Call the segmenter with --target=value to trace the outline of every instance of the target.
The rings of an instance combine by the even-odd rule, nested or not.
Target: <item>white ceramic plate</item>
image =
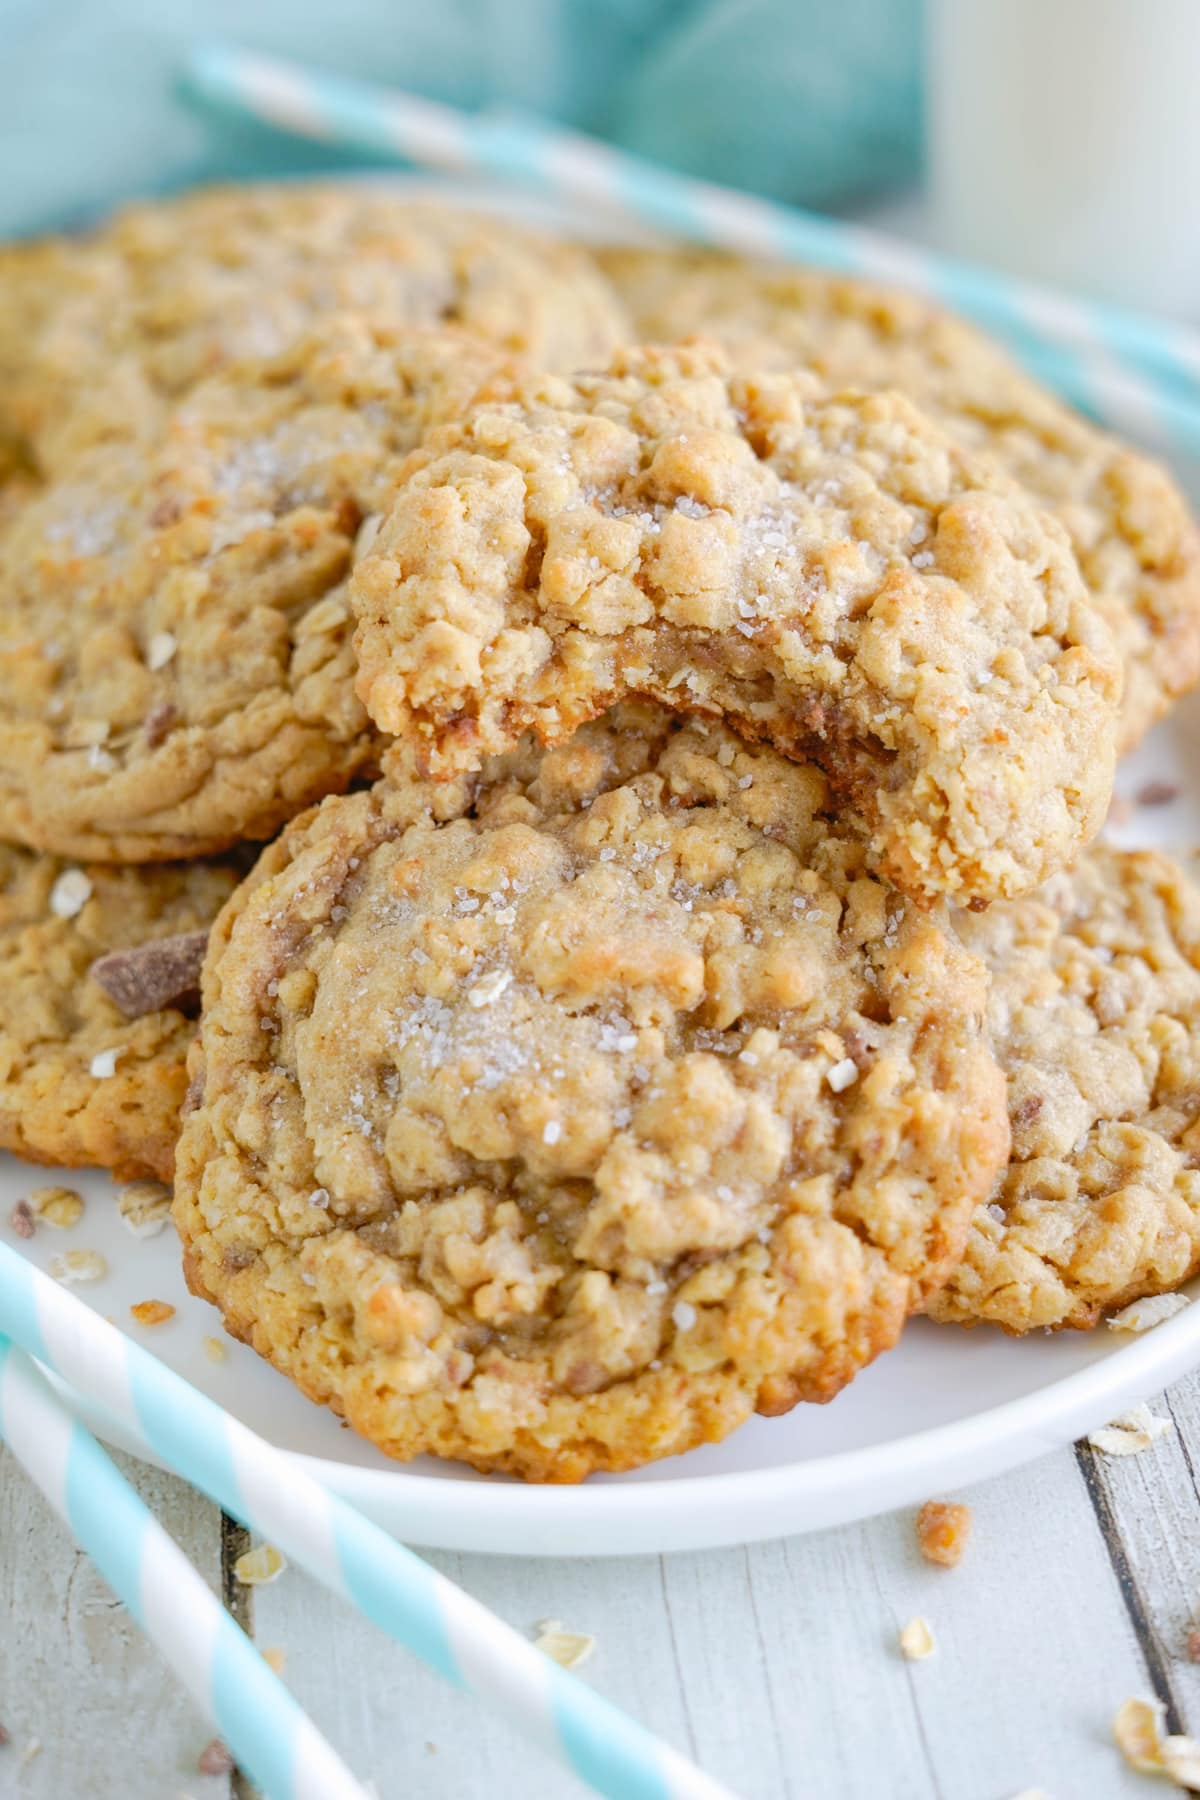
[[[134,1333],[172,1367],[272,1442],[300,1456],[314,1473],[399,1536],[416,1544],[467,1550],[540,1555],[610,1554],[695,1549],[801,1532],[867,1517],[1005,1470],[1064,1444],[1200,1364],[1200,1304],[1139,1338],[1104,1330],[1010,1339],[997,1332],[912,1325],[900,1343],[825,1408],[800,1407],[781,1420],[755,1419],[727,1441],[631,1474],[593,1479],[579,1488],[533,1487],[426,1459],[398,1467],[310,1402],[249,1349],[224,1337],[215,1311],[185,1292],[173,1232],[138,1242],[120,1224],[107,1176],[72,1173],[60,1177],[87,1196],[86,1216],[70,1234],[44,1228],[22,1249],[42,1268],[69,1247],[98,1249],[110,1264],[105,1280],[75,1290],[81,1298]],[[1117,792],[1132,799],[1152,780],[1178,786],[1178,797],[1166,806],[1138,806],[1112,835],[1117,842],[1189,850],[1200,844],[1200,701],[1185,705],[1121,768]],[[59,1177],[0,1155],[0,1228],[16,1200],[33,1186]],[[140,1330],[129,1321],[129,1305],[151,1297],[171,1302],[177,1313],[166,1325]],[[550,207],[524,203],[510,210],[571,229]],[[105,1435],[135,1451],[145,1450],[102,1418],[92,1420]],[[495,206],[488,190],[455,188],[452,197]],[[225,1361],[211,1361],[203,1340],[216,1335],[225,1344]]]

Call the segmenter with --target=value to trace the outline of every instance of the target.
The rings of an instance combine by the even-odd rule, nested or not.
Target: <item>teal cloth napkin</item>
[[[124,198],[222,178],[340,170],[363,161],[209,113],[182,94],[178,77],[186,49],[210,36],[395,86],[467,108],[506,103],[581,128],[691,173],[792,201],[828,206],[910,177],[919,151],[919,0],[435,0],[338,0],[338,4],[262,0],[0,0],[0,234],[18,233],[82,219]]]

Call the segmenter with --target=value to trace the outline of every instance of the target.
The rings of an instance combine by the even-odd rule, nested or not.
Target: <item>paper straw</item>
[[[240,1768],[252,1776],[270,1800],[368,1800],[363,1790],[151,1512],[25,1354],[0,1335],[0,1436],[97,1566],[116,1595],[159,1650],[219,1732]]]
[[[153,1453],[253,1530],[270,1540],[333,1592],[349,1601],[446,1679],[488,1702],[595,1790],[616,1800],[732,1800],[725,1789],[543,1653],[304,1471],[295,1460],[267,1443],[7,1246],[0,1243],[0,1330],[110,1417],[137,1432]],[[296,1764],[297,1747],[280,1748]]]
[[[231,48],[211,45],[194,51],[187,63],[187,83],[206,101],[312,139],[452,171],[498,176],[695,241],[749,254],[809,263],[910,287],[971,316],[1005,339],[1020,359],[1106,422],[1132,429],[1123,391],[1135,377],[1138,391],[1132,411],[1144,424],[1141,433],[1164,447],[1200,453],[1200,333],[1101,302],[1077,300],[929,253],[887,236],[684,176],[584,136],[517,115],[467,114],[435,102]]]

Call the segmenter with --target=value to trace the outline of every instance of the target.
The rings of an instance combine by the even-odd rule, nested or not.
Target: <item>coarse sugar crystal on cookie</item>
[[[990,968],[989,1025],[994,1052],[1007,1075],[1013,1156],[988,1202],[976,1212],[962,1265],[927,1308],[936,1320],[969,1324],[989,1321],[1015,1333],[1046,1327],[1086,1327],[1133,1300],[1174,1290],[1200,1268],[1200,891],[1176,861],[1158,852],[1127,852],[1100,845],[1036,895],[961,921],[963,940]]]
[[[432,1453],[543,1480],[632,1467],[724,1436],[750,1415],[829,1398],[882,1349],[959,1255],[966,1222],[1007,1152],[1002,1079],[983,1039],[984,973],[925,912],[868,873],[860,840],[840,826],[821,772],[742,742],[722,727],[630,704],[549,753],[526,744],[476,777],[436,784],[409,779],[404,745],[375,789],[324,803],[271,846],[216,926],[205,972],[205,1008],[177,1171],[175,1214],[191,1286],[220,1306],[228,1327],[392,1456]]]
[[[337,318],[283,356],[243,365],[198,387],[168,413],[153,440],[94,447],[0,521],[0,833],[34,847],[94,859],[137,862],[211,853],[247,837],[263,838],[313,800],[345,787],[373,756],[373,734],[355,694],[350,612],[344,581],[404,458],[432,422],[455,415],[506,359],[459,333],[389,331]]]
[[[426,439],[352,584],[361,699],[382,730],[415,735],[431,772],[454,773],[507,746],[526,727],[553,743],[627,692],[645,693],[676,709],[722,715],[743,735],[819,761],[870,834],[872,854],[895,885],[926,900],[946,892],[969,904],[1029,889],[1072,858],[1101,823],[1111,790],[1121,673],[1109,637],[1087,597],[1065,534],[992,466],[966,454],[899,394],[828,394],[805,373],[735,376],[717,347],[622,352],[606,374],[532,378]]]
[[[150,1176],[170,1181],[187,1078],[185,1057],[195,1030],[201,950],[212,922],[238,883],[238,865],[215,861],[148,868],[78,865],[0,845],[0,1146],[38,1163],[106,1166],[124,1179]],[[97,975],[97,966],[106,961],[124,971],[119,1003]]]
[[[748,262],[709,252],[636,250],[603,253],[600,260],[629,304],[639,338],[666,343],[698,333],[721,342],[744,371],[807,366],[835,386],[896,387],[909,394],[961,443],[994,456],[1066,528],[1094,603],[1110,628],[1123,664],[1122,747],[1130,746],[1200,679],[1200,535],[1185,496],[1167,468],[1137,448],[1103,431],[1029,376],[988,336],[921,296],[818,270]]]
[[[127,207],[87,236],[51,238],[0,249],[0,443],[17,444],[44,472],[56,469],[85,442],[114,440],[148,428],[160,406],[231,363],[285,352],[332,313],[355,312],[389,329],[450,326],[544,367],[571,369],[601,362],[629,335],[624,310],[610,285],[581,248],[495,218],[401,197],[369,184],[295,184],[218,188]]]

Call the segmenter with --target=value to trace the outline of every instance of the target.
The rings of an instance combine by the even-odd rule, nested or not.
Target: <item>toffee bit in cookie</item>
[[[970,1535],[972,1524],[972,1509],[965,1504],[928,1501],[922,1505],[916,1520],[916,1534],[919,1549],[925,1560],[943,1567],[954,1567],[961,1561]]]
[[[157,1299],[150,1299],[131,1305],[130,1310],[132,1316],[139,1325],[151,1326],[163,1323],[175,1316],[176,1309],[173,1305]]]
[[[155,633],[151,638],[146,651],[146,668],[153,672],[158,672],[167,666],[175,656],[177,648],[177,641],[173,634],[166,630]]]
[[[93,883],[87,874],[80,868],[69,868],[61,873],[55,881],[50,893],[49,903],[51,912],[58,918],[69,919],[79,914],[93,892]]]
[[[28,1201],[23,1199],[14,1204],[9,1216],[9,1224],[15,1235],[21,1239],[30,1240],[35,1236],[36,1224],[34,1213]]]
[[[82,1195],[76,1190],[62,1186],[47,1186],[31,1190],[29,1201],[37,1215],[38,1221],[58,1229],[72,1229],[83,1216],[85,1205]]]
[[[52,1260],[49,1271],[52,1277],[64,1285],[88,1284],[105,1278],[108,1273],[108,1263],[103,1255],[93,1250],[72,1250]]]
[[[201,1775],[212,1776],[233,1773],[236,1766],[233,1756],[222,1740],[214,1738],[199,1754],[196,1765],[197,1770]]]
[[[852,1058],[847,1057],[832,1066],[827,1072],[826,1079],[831,1089],[836,1093],[844,1092],[858,1079],[858,1068]]]
[[[1169,1293],[1149,1297],[1135,1301],[1118,1312],[1107,1317],[1106,1324],[1110,1330],[1139,1334],[1151,1329],[1188,1308],[1191,1302],[1185,1294]]]
[[[156,703],[147,714],[142,727],[144,740],[149,748],[156,748],[165,741],[178,715],[176,707],[170,702],[165,700]]]
[[[1086,1441],[1094,1449],[1107,1455],[1120,1456],[1138,1453],[1148,1448],[1173,1430],[1173,1422],[1168,1418],[1152,1414],[1146,1404],[1139,1404],[1101,1428],[1089,1434]]]
[[[548,1619],[537,1622],[534,1646],[565,1669],[576,1669],[589,1660],[594,1653],[596,1646],[596,1639],[590,1635],[564,1630],[560,1621]]]
[[[158,1235],[166,1226],[170,1218],[171,1190],[163,1183],[149,1179],[142,1179],[125,1184],[118,1189],[116,1197],[118,1212],[127,1230],[136,1238],[148,1238]]]
[[[91,964],[91,975],[127,1018],[135,1018],[171,1007],[186,1013],[197,1009],[199,1001],[199,981],[209,934],[204,929],[152,940],[139,946],[109,952]]]
[[[100,1080],[109,1079],[115,1076],[117,1060],[122,1051],[116,1047],[110,1047],[92,1056],[89,1065],[89,1072],[93,1079]]]
[[[261,1543],[241,1555],[234,1564],[233,1573],[238,1582],[246,1586],[266,1585],[277,1579],[287,1566],[286,1560],[278,1549],[268,1543]]]
[[[1136,800],[1138,805],[1150,808],[1163,806],[1173,803],[1179,796],[1181,790],[1177,784],[1159,780],[1147,783],[1137,791]]]
[[[932,1631],[927,1621],[918,1615],[908,1622],[899,1633],[898,1642],[902,1655],[908,1660],[925,1660],[933,1654],[936,1647]]]

